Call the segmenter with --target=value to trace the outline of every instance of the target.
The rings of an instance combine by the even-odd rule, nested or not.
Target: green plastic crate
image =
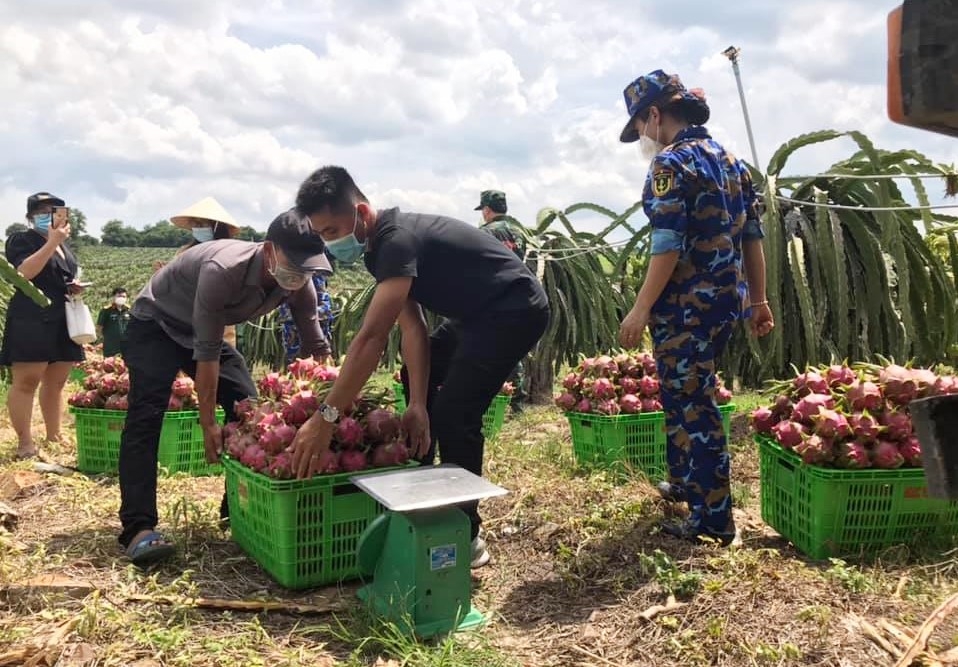
[[[507,408],[511,402],[511,396],[501,394],[497,394],[483,416],[483,433],[485,437],[491,439],[496,437],[500,431],[504,423]],[[403,385],[399,383],[395,383],[393,387],[397,400],[394,407],[399,414],[403,413],[406,408],[406,403]]]
[[[653,481],[667,478],[668,473],[664,411],[648,413],[609,416],[587,413],[567,412],[566,416],[570,425],[573,450],[577,463],[582,466],[616,470],[633,470],[641,472]],[[730,418],[735,409],[734,403],[720,406],[726,437],[730,436]]]
[[[121,437],[126,417],[126,411],[70,407],[70,412],[74,415],[77,446],[77,469],[86,473],[117,473]],[[202,429],[199,424],[199,411],[173,411],[165,413],[158,450],[158,466],[161,472],[167,474],[182,472],[195,476],[217,475],[222,472],[221,464],[210,464],[206,462]],[[221,408],[217,408],[217,418],[222,424],[226,416]]]
[[[782,449],[775,441],[763,436],[756,436],[760,459],[761,493],[761,514],[765,522],[813,559],[863,554],[898,544],[912,545],[958,535],[958,502],[928,498],[925,474],[923,468],[844,470],[805,465],[795,453]]]
[[[357,557],[358,540],[370,522],[385,510],[381,505],[349,481],[350,473],[317,476],[306,480],[277,480],[253,471],[227,456],[224,461],[227,494],[230,510],[230,528],[233,540],[255,561],[281,585],[290,589],[301,589],[353,579],[359,576]],[[371,472],[384,472],[398,468],[381,468]]]

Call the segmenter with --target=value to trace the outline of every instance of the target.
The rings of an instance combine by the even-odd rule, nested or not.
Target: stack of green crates
[[[504,423],[507,409],[511,402],[511,396],[503,394],[497,394],[490,405],[483,417],[483,433],[485,437],[491,439],[496,437],[501,430]],[[394,404],[397,412],[401,413],[405,411],[406,407],[406,403],[403,384],[398,383],[394,383],[393,389],[396,399]]]
[[[589,413],[567,412],[566,416],[570,425],[574,455],[578,464],[582,466],[622,471],[640,472],[652,480],[666,479],[668,471],[666,448],[665,417],[662,411],[646,413],[609,416]],[[722,414],[726,436],[729,436],[731,415],[736,407],[732,403],[718,407]]]
[[[115,474],[118,470],[118,464],[121,436],[126,418],[127,411],[71,407],[70,412],[74,415],[77,446],[77,467],[81,472],[93,474],[100,473]],[[222,472],[221,464],[210,464],[206,462],[203,434],[199,421],[199,411],[170,411],[165,413],[158,451],[158,466],[161,472],[168,474],[181,472],[195,476],[217,475]],[[217,408],[217,417],[221,423],[225,420],[224,410]]]
[[[224,461],[227,494],[230,510],[230,528],[233,540],[256,562],[281,585],[290,589],[303,589],[356,578],[359,574],[357,555],[358,540],[370,522],[385,511],[381,505],[348,480],[357,473],[322,475],[303,480],[277,480],[258,473],[227,456]],[[402,468],[382,468],[362,473],[385,472]]]
[[[958,533],[958,502],[929,498],[924,470],[920,468],[886,469],[834,469],[807,465],[793,452],[785,450],[769,437],[756,436],[760,459],[761,495],[761,512],[763,520],[804,553],[815,559],[871,553],[890,546],[928,544],[935,540],[947,541]]]

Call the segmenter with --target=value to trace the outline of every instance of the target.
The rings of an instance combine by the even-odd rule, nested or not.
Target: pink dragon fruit
[[[732,401],[733,395],[731,391],[725,387],[721,386],[716,389],[715,400],[717,405],[726,405]]]
[[[597,378],[592,389],[594,397],[599,400],[602,401],[615,398],[616,394],[615,386],[609,378]]]
[[[825,439],[838,440],[849,437],[853,432],[845,416],[832,409],[820,408],[818,414],[812,416],[812,420],[815,425],[815,433]]]
[[[362,470],[368,467],[367,458],[365,452],[356,449],[345,450],[340,453],[339,460],[339,467],[345,472],[353,472]]]
[[[912,435],[913,431],[913,427],[910,415],[901,411],[889,410],[882,414],[879,420],[886,428],[886,439],[893,441],[900,442],[904,441]]]
[[[256,445],[252,445],[245,450],[241,455],[240,462],[244,465],[256,471],[261,472],[266,468],[267,462],[267,456],[265,451],[260,447]]]
[[[856,469],[867,468],[871,466],[871,462],[868,450],[865,443],[858,441],[849,441],[839,443],[836,447],[835,463],[837,467],[852,469]]]
[[[561,409],[566,412],[570,411],[575,407],[576,399],[572,393],[565,392],[555,397],[555,404]]]
[[[779,420],[770,408],[764,407],[760,407],[753,411],[750,416],[752,426],[756,432],[767,435],[772,433],[772,428]]]
[[[174,396],[170,396],[168,401],[167,410],[172,412],[184,410],[183,400],[181,398]]]
[[[281,452],[274,457],[267,466],[267,474],[276,479],[284,480],[293,479],[291,455],[287,452]]]
[[[600,414],[607,415],[618,415],[620,412],[619,404],[613,399],[607,399],[599,402],[595,410]]]
[[[569,372],[565,377],[562,382],[563,388],[571,392],[578,388],[580,383],[580,379],[578,375],[573,372]]]
[[[176,378],[173,383],[172,390],[172,394],[180,398],[185,398],[191,396],[194,390],[194,383],[192,379],[188,377],[181,376]]]
[[[259,382],[259,389],[261,394],[267,397],[277,399],[282,398],[286,388],[286,381],[279,373],[271,372],[264,376]]]
[[[825,374],[825,378],[829,386],[833,388],[850,385],[857,379],[854,372],[849,366],[834,364],[828,367]]]
[[[642,412],[646,413],[662,411],[663,408],[661,403],[658,399],[652,398],[643,398],[641,402],[642,404]]]
[[[249,419],[253,415],[255,408],[254,401],[249,398],[234,402],[234,413],[237,420],[242,424],[248,423]]]
[[[600,377],[607,378],[615,377],[618,373],[618,367],[613,358],[607,355],[601,355],[595,359],[594,369]]]
[[[655,378],[651,376],[644,376],[639,382],[640,393],[644,397],[652,398],[658,395],[660,388],[659,381]]]
[[[371,463],[373,467],[385,467],[401,465],[408,461],[409,456],[409,452],[405,445],[398,441],[392,441],[387,443],[381,444],[373,449],[371,457]]]
[[[871,457],[872,463],[875,467],[885,469],[891,469],[898,468],[904,463],[904,459],[900,452],[896,443],[886,440],[879,440],[875,444],[872,450]]]
[[[633,394],[624,394],[619,402],[621,412],[625,414],[635,414],[641,412],[642,408],[642,402],[640,398]]]
[[[879,383],[883,385],[886,398],[894,404],[901,406],[906,405],[916,398],[918,393],[918,385],[912,370],[893,364],[879,371]]]
[[[803,398],[795,405],[792,415],[792,420],[810,424],[812,417],[818,414],[820,408],[832,409],[835,407],[833,398],[827,394],[813,394],[808,395]]]
[[[951,375],[938,377],[932,390],[932,395],[951,395],[958,394],[958,377]]]
[[[255,423],[254,430],[257,436],[260,437],[266,433],[278,427],[284,423],[279,413],[273,412],[268,412],[259,417],[258,421]]]
[[[622,377],[619,382],[619,386],[623,394],[639,394],[640,390],[639,380],[631,377]]]
[[[378,408],[371,411],[365,418],[365,430],[371,442],[386,442],[398,436],[401,427],[401,423],[394,413],[388,410],[382,408]]]
[[[574,412],[581,413],[592,413],[592,405],[589,399],[583,398],[575,405]]]
[[[876,418],[866,411],[861,413],[856,412],[848,416],[848,422],[856,438],[865,442],[870,442],[878,438],[880,434],[884,431],[884,427],[880,424]]]
[[[898,445],[899,452],[907,465],[915,467],[922,467],[922,455],[920,443],[915,435],[912,435]]]
[[[340,472],[339,457],[337,453],[330,449],[325,449],[319,454],[319,458],[317,464],[317,472],[321,474],[334,474]]]
[[[322,383],[327,383],[334,382],[338,377],[339,373],[339,369],[335,367],[319,365],[312,370],[311,377],[312,380]]]
[[[855,380],[848,387],[846,394],[846,399],[851,410],[860,412],[867,411],[874,412],[881,409],[883,402],[883,395],[879,386],[872,382]]]
[[[350,417],[342,417],[337,424],[334,434],[334,438],[338,442],[345,448],[355,448],[362,444],[364,437],[364,432],[362,426],[354,419]]]
[[[834,457],[834,452],[832,442],[813,434],[795,446],[794,451],[801,456],[804,463],[811,465],[820,465],[831,461]]]
[[[782,421],[772,427],[772,432],[777,442],[785,449],[793,449],[802,442],[806,434],[806,431],[802,424],[792,421]]]
[[[641,364],[643,370],[643,374],[654,376],[657,372],[657,365],[653,356],[648,353],[642,353],[638,359]]]
[[[320,364],[314,359],[310,357],[308,358],[296,358],[288,367],[290,374],[296,378],[301,379],[311,378],[313,372]]]
[[[125,372],[117,376],[116,387],[116,391],[121,394],[125,394],[129,393],[130,385],[129,373]]]
[[[614,361],[618,369],[618,373],[622,376],[629,376],[639,365],[637,361],[627,353],[620,353],[613,358]]]
[[[294,393],[285,403],[281,411],[281,415],[286,423],[298,426],[303,424],[318,408],[319,402],[310,389]]]
[[[793,385],[798,397],[804,397],[810,394],[827,394],[829,390],[829,385],[825,378],[815,370],[810,370],[798,376],[793,381]]]
[[[788,395],[783,394],[776,397],[771,409],[774,414],[781,419],[786,419],[790,418],[794,407],[790,398]]]
[[[97,389],[103,396],[107,397],[115,393],[117,388],[117,376],[111,373],[108,373],[101,376]]]

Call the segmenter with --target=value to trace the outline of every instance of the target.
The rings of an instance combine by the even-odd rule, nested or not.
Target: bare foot
[[[48,435],[46,438],[47,442],[54,444],[64,444],[63,436],[60,434],[56,434],[54,435]]]

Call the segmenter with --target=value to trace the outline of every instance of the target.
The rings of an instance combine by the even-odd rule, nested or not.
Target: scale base
[[[453,618],[439,620],[411,625],[411,617],[408,613],[397,616],[395,604],[390,600],[386,600],[380,597],[370,598],[375,594],[374,585],[368,585],[359,589],[357,593],[358,598],[366,604],[368,610],[380,619],[397,623],[406,634],[426,639],[441,635],[477,628],[485,625],[489,619],[489,615],[482,613],[472,605],[469,611],[461,620]]]

